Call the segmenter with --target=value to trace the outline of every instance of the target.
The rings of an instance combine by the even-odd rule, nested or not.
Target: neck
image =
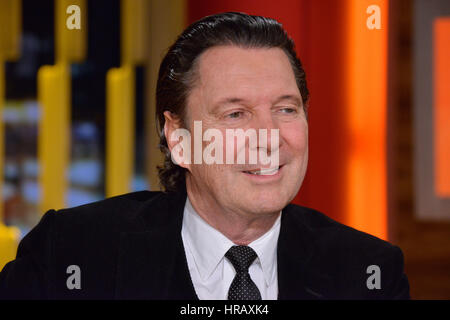
[[[187,181],[187,194],[193,207],[200,217],[234,243],[238,245],[247,245],[265,234],[274,224],[276,220],[280,215],[280,211],[271,213],[259,214],[254,214],[222,207],[213,199],[209,193],[204,194],[197,192],[193,189],[191,184]]]

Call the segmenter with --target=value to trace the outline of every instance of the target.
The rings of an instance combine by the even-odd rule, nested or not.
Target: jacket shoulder
[[[76,207],[58,210],[50,210],[44,214],[39,222],[22,240],[19,244],[16,259],[10,262],[5,266],[0,274],[0,299],[20,299],[51,298],[55,290],[56,284],[65,285],[66,271],[67,266],[78,264],[94,278],[89,281],[102,283],[105,288],[105,294],[99,292],[99,296],[110,297],[108,294],[113,291],[112,273],[111,268],[115,264],[121,232],[133,231],[141,226],[137,218],[139,210],[143,204],[148,203],[160,196],[161,192],[142,191],[122,195],[110,198]]]
[[[57,210],[55,214],[55,223],[61,227],[67,226],[70,230],[76,231],[77,227],[81,227],[85,232],[87,227],[90,229],[96,229],[97,232],[111,230],[125,230],[128,225],[135,221],[138,212],[142,205],[147,202],[157,198],[162,192],[141,191],[121,195],[104,199],[99,201],[86,204],[79,206]]]
[[[314,234],[318,240],[322,239],[327,242],[328,246],[345,246],[350,249],[351,248],[357,249],[359,247],[370,249],[380,248],[383,249],[392,249],[394,246],[390,243],[375,236],[348,226],[329,217],[322,212],[306,207],[295,205],[289,205],[291,218],[293,220],[298,224],[301,224]]]
[[[310,248],[313,253],[310,263],[311,268],[333,279],[336,297],[340,298],[395,299],[409,299],[409,284],[404,271],[404,257],[401,249],[397,246],[375,236],[358,230],[334,220],[317,210],[295,205],[289,205],[289,223],[295,225],[298,232],[303,232],[307,234]],[[380,275],[379,289],[370,289],[371,275],[378,271]]]

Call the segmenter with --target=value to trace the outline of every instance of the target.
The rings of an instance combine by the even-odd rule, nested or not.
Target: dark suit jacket
[[[38,224],[20,243],[16,259],[5,266],[0,274],[0,297],[4,299],[156,299],[197,299],[188,269],[181,236],[182,218],[187,193],[168,193],[144,191],[125,195],[74,208],[47,212]],[[409,299],[409,283],[403,271],[403,256],[399,248],[377,238],[338,223],[316,211],[290,204],[283,210],[277,251],[279,299]],[[379,266],[381,273],[381,289],[368,289],[366,282],[371,275],[365,272],[370,264]],[[78,265],[81,272],[81,289],[68,289],[66,282],[71,273],[66,273],[69,265]]]

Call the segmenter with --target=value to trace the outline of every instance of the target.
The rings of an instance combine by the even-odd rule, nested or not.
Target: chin
[[[266,213],[268,214],[281,211],[289,202],[289,199],[286,198],[279,193],[275,192],[276,193],[272,192],[269,194],[263,192],[253,196],[251,202],[249,202],[253,204],[253,207],[251,211],[256,212],[261,214]]]

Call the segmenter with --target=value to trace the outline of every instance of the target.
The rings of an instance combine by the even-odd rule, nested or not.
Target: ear
[[[183,128],[181,119],[177,115],[173,114],[169,111],[165,111],[163,114],[165,119],[164,129],[164,133],[167,143],[169,149],[171,153],[175,152],[177,156],[181,150],[181,157],[178,157],[176,161],[176,164],[186,169],[190,169],[190,145],[191,147],[190,139],[190,135],[188,130]],[[184,132],[183,137],[181,143],[179,138],[180,134],[177,133],[181,130]],[[178,138],[174,140],[170,138],[174,137],[174,136]],[[172,156],[172,162],[174,159]],[[185,157],[189,157],[187,160]]]

